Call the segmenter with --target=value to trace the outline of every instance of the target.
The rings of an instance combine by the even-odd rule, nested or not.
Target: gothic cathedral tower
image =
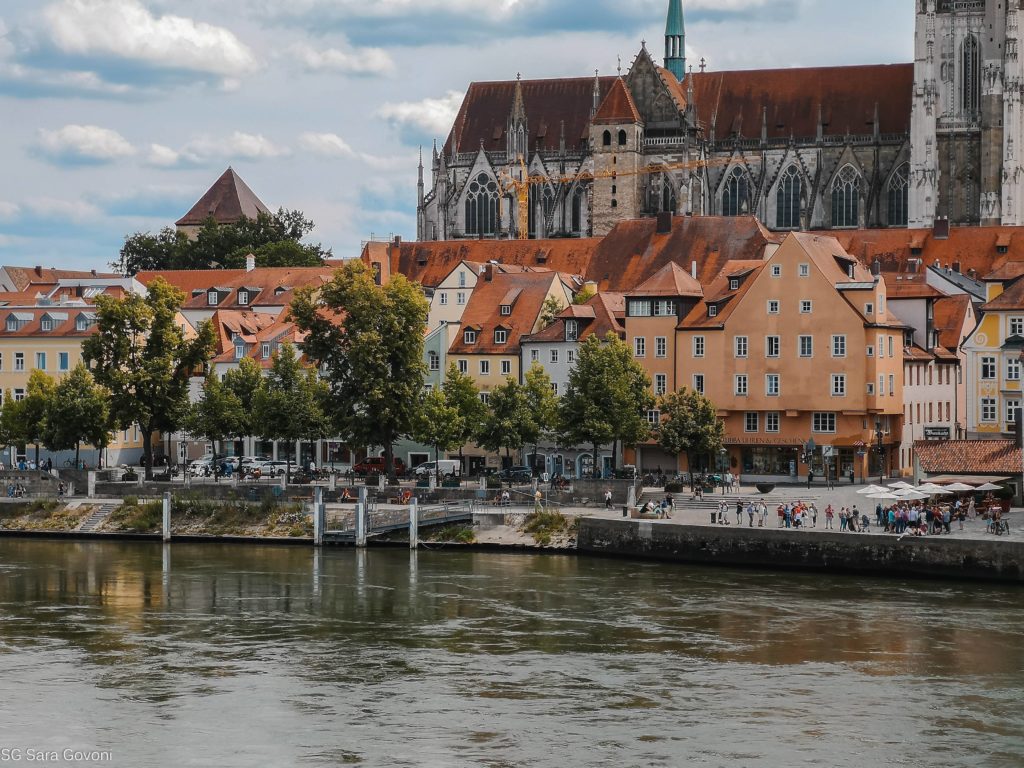
[[[937,217],[948,218],[951,224],[1024,225],[1024,181],[1019,160],[1023,128],[1021,111],[1022,80],[1018,51],[1018,16],[1024,0],[916,0],[915,63],[911,140],[910,226],[931,227]]]
[[[670,0],[665,35],[665,51],[664,68],[672,72],[678,81],[682,82],[686,74],[685,31],[684,19],[682,7],[682,0]]]

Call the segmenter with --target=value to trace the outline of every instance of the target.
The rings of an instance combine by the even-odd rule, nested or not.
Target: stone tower
[[[952,224],[1023,224],[1019,155],[1022,128],[1021,101],[1021,71],[1018,56],[1018,18],[1022,0],[917,0],[915,39],[915,62],[911,146],[910,226],[931,226],[937,217],[947,217]]]
[[[596,113],[591,125],[590,136],[595,173],[592,203],[593,236],[603,237],[620,221],[639,218],[641,201],[639,172],[643,165],[643,123],[629,90],[620,76],[614,83]]]
[[[682,7],[682,0],[670,0],[667,19],[665,37],[665,51],[664,68],[670,71],[680,83],[684,80],[686,72],[685,33],[684,17]]]

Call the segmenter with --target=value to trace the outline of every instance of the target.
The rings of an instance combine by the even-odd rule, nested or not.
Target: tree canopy
[[[443,387],[446,404],[458,413],[460,430],[458,440],[458,447],[463,465],[462,470],[466,469],[463,458],[463,448],[465,444],[477,440],[487,414],[487,407],[480,398],[479,390],[474,380],[468,375],[460,372],[456,364],[452,363],[448,369]]]
[[[141,271],[155,270],[204,269],[240,269],[245,267],[246,256],[255,255],[257,266],[279,267],[288,266],[318,266],[332,254],[320,244],[302,242],[313,231],[315,224],[300,211],[282,209],[275,214],[260,213],[255,219],[245,218],[234,224],[218,224],[212,218],[208,219],[193,238],[169,226],[157,233],[139,232],[127,236],[120,251],[119,260],[110,266],[125,275],[133,275]]]
[[[715,406],[708,398],[695,391],[684,389],[678,392],[667,394],[659,402],[662,420],[657,429],[658,442],[667,452],[674,455],[686,454],[689,472],[694,472],[693,458],[700,455],[716,455],[722,446],[724,437],[724,423],[718,419]]]
[[[80,363],[57,383],[47,412],[47,448],[57,451],[75,449],[77,467],[80,455],[80,448],[83,443],[94,446],[100,452],[110,443],[111,419],[109,400],[110,393],[96,382],[92,374],[84,364]]]
[[[510,378],[491,392],[489,397],[488,412],[480,432],[479,442],[482,447],[496,452],[505,451],[507,460],[510,460],[511,449],[519,449],[528,444],[533,444],[538,438],[540,430],[526,389],[515,380]]]
[[[439,461],[439,451],[450,451],[462,445],[461,437],[464,431],[463,417],[458,408],[448,402],[443,390],[433,389],[425,394],[413,425],[412,435],[415,440],[433,448],[435,462]]]

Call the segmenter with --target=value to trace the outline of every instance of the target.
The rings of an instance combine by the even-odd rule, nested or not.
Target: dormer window
[[[476,332],[472,330],[466,330],[464,333],[464,344],[476,344]]]
[[[76,331],[84,331],[88,329],[89,325],[88,319],[83,316],[81,316],[76,319]]]
[[[211,290],[207,292],[207,301],[209,306],[216,306],[219,302],[219,293],[215,290]]]
[[[855,278],[855,265],[853,264],[849,264],[848,267],[848,276],[851,280]]]
[[[578,341],[578,322],[575,320],[567,320],[565,324],[565,341]]]
[[[44,317],[41,321],[41,331],[45,332],[49,332],[53,330],[53,320],[48,317]]]
[[[240,343],[235,345],[235,359],[239,360],[245,357],[245,347],[244,343]]]
[[[261,346],[261,354],[263,359],[266,360],[271,357],[271,343],[264,342]]]
[[[509,316],[512,314],[512,310],[511,305],[504,304],[500,306],[500,312],[501,316]]]
[[[9,316],[6,322],[6,330],[9,332],[16,332],[19,328],[19,322],[16,317],[12,315],[13,316]]]
[[[740,280],[737,278],[731,278],[729,281],[729,289],[733,291],[738,290],[740,286]]]
[[[712,304],[708,306],[708,317],[716,317],[718,313],[718,308],[716,304]]]
[[[249,291],[238,291],[238,304],[244,306],[249,305]]]
[[[503,344],[507,343],[508,334],[507,330],[500,329],[494,331],[494,340],[495,344]]]

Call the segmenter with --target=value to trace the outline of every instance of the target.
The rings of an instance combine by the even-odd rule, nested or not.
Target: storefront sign
[[[947,427],[926,427],[924,430],[924,435],[925,439],[930,441],[935,440],[949,440],[951,437],[951,428]]]
[[[766,437],[751,437],[738,438],[734,437],[725,437],[723,441],[725,445],[738,445],[760,446],[781,447],[804,448],[804,441],[797,439],[793,439]]]

